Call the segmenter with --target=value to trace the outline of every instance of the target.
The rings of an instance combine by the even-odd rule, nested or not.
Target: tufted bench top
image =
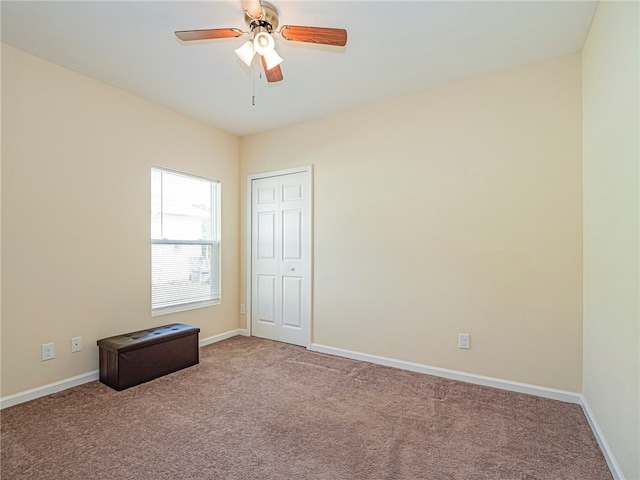
[[[200,332],[199,328],[184,324],[177,323],[153,328],[102,339],[97,342],[99,347],[108,351],[117,352],[122,352],[139,348],[167,341]]]

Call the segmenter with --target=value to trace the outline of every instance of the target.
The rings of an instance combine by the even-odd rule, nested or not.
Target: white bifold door
[[[311,265],[310,171],[262,178],[256,178],[251,181],[252,199],[251,267],[251,335],[307,347],[310,340],[311,295],[310,275]]]

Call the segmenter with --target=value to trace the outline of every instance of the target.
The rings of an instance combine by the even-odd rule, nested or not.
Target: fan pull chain
[[[251,105],[256,106],[256,68],[254,64],[253,68],[253,72],[251,72]]]
[[[256,98],[255,91],[255,65],[253,66],[252,77],[252,106],[254,106],[256,105],[255,98]],[[259,71],[259,76],[261,80],[262,77],[262,73],[260,69]]]
[[[252,106],[255,106],[255,65],[252,70]]]
[[[252,106],[254,106],[256,105],[255,98],[256,100],[255,89],[255,75],[253,72],[252,77]],[[263,71],[259,70],[259,76],[258,74],[260,81],[262,78],[262,72]],[[254,70],[255,72],[255,68],[254,66]]]

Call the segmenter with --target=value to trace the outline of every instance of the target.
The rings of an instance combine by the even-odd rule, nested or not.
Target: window
[[[219,183],[203,178],[157,168],[151,168],[151,239],[152,261],[152,314],[160,314],[220,303],[220,272]]]

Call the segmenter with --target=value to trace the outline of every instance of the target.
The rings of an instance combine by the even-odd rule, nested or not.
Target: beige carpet
[[[201,349],[201,364],[121,392],[94,382],[1,411],[1,479],[111,479],[333,479],[528,479],[611,479],[610,473],[579,406],[447,380],[306,351],[301,348],[254,338],[236,337]]]

